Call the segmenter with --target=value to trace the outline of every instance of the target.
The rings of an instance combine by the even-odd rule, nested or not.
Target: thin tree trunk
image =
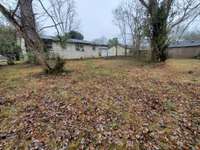
[[[116,48],[116,56],[118,56],[118,46],[114,47]]]
[[[140,50],[141,37],[139,35],[138,37],[137,35],[136,40],[135,47],[136,45],[136,50]]]

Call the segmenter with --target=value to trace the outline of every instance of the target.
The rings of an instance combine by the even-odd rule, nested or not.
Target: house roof
[[[130,45],[119,44],[119,46],[120,46],[127,49],[132,49],[132,46]]]
[[[117,45],[123,48],[130,49],[132,49],[132,46],[131,45],[127,45],[119,44]],[[116,46],[114,46],[109,47],[112,48]]]
[[[79,44],[89,45],[96,46],[108,47],[108,45],[104,44],[99,44],[94,42],[83,40],[74,39],[70,39],[66,42],[68,43]],[[58,38],[57,37],[49,36],[42,36],[40,37],[44,40],[47,40],[58,41]]]
[[[174,48],[189,47],[196,47],[200,46],[200,41],[189,40],[185,40],[183,41],[178,41],[170,44],[169,47],[170,48]]]
[[[94,42],[83,40],[74,39],[70,39],[69,38],[68,43],[83,44],[88,45],[97,46],[108,47],[108,45],[104,44],[99,44]]]
[[[90,45],[92,45],[95,44],[89,41],[83,40],[74,39],[70,39],[66,42],[70,43],[81,44]]]

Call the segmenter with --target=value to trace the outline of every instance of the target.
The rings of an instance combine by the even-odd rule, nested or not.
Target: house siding
[[[117,47],[112,47],[109,49],[108,50],[108,56],[112,57],[113,56],[125,56],[126,54],[126,50],[127,51],[127,55],[131,54],[130,53],[130,49],[126,49],[125,51],[125,48],[123,47],[119,46],[116,48]]]
[[[196,46],[198,47],[182,47],[172,48],[168,48],[168,57],[171,58],[193,58],[199,55],[200,55],[200,46]]]
[[[21,50],[22,50],[22,54],[24,57],[24,59],[25,61],[29,59],[28,58],[25,44],[25,40],[22,38],[17,38],[17,45],[20,46]]]
[[[76,49],[76,45],[74,44],[70,44],[72,43],[67,44],[66,48],[62,48],[59,43],[54,43],[52,44],[52,48],[51,50],[54,54],[59,55],[61,58],[66,59],[73,59],[90,58],[97,58],[101,56],[100,51],[100,46],[96,46],[96,48],[97,49],[93,50],[93,46],[91,45],[83,45],[84,49],[84,51],[77,51]]]

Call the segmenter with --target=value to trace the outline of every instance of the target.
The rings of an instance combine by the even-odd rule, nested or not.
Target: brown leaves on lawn
[[[200,149],[200,85],[190,80],[192,75],[183,77],[177,70],[174,70],[170,63],[161,65],[149,66],[133,60],[90,60],[86,61],[73,61],[67,63],[69,68],[74,71],[69,74],[57,76],[51,76],[37,75],[41,72],[35,65],[30,68],[22,66],[13,66],[7,70],[8,76],[0,76],[0,142],[0,149],[14,149],[49,150],[56,149],[60,150],[71,149],[144,149],[152,150],[159,149]],[[176,75],[180,77],[176,80]],[[187,82],[184,81],[187,77]]]

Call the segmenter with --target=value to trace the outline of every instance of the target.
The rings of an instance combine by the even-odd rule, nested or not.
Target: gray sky
[[[112,11],[118,6],[121,1],[122,0],[76,0],[76,5],[77,9],[78,17],[80,21],[80,31],[84,34],[85,38],[85,39],[90,40],[104,36],[108,38],[115,36],[117,36],[119,33],[117,28],[113,23],[113,18]]]

